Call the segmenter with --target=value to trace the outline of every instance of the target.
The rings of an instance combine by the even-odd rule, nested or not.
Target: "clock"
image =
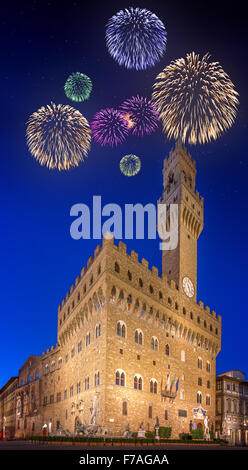
[[[186,295],[190,298],[192,298],[194,296],[194,292],[195,292],[193,283],[190,278],[184,276],[182,284],[183,285],[183,289]]]

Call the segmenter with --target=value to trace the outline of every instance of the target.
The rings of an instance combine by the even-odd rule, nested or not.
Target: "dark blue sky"
[[[1,343],[0,388],[18,369],[30,354],[39,354],[56,342],[57,307],[94,250],[98,241],[75,241],[70,238],[70,209],[73,204],[81,202],[91,205],[93,195],[102,195],[103,204],[115,202],[124,207],[125,203],[155,203],[162,193],[162,172],[163,160],[174,143],[167,142],[160,129],[152,136],[141,139],[132,137],[124,144],[112,150],[93,144],[87,161],[69,172],[50,171],[40,166],[28,153],[25,138],[26,121],[31,113],[52,100],[56,103],[71,104],[64,94],[63,87],[66,79],[71,72],[80,71],[90,76],[94,85],[90,101],[75,106],[90,121],[95,112],[104,107],[117,107],[125,99],[137,94],[149,97],[155,77],[170,61],[194,50],[201,55],[209,51],[214,61],[219,61],[234,83],[240,95],[239,113],[234,126],[216,142],[202,146],[188,147],[197,164],[197,188],[205,200],[205,225],[198,244],[198,298],[222,315],[223,325],[222,350],[217,359],[217,372],[235,368],[247,371],[246,346],[248,325],[246,299],[247,287],[247,190],[248,173],[247,150],[247,69],[245,35],[245,14],[237,1],[228,12],[227,2],[204,2],[197,5],[187,2],[167,1],[105,2],[51,1],[12,2],[1,10],[1,123],[0,128],[1,150],[0,182],[2,227],[0,238],[1,264],[1,318],[0,339]],[[145,7],[157,14],[166,25],[168,36],[167,53],[158,65],[144,72],[129,71],[119,66],[108,54],[104,38],[106,21],[117,11],[130,5]],[[127,242],[129,252],[133,249],[161,271],[161,256],[157,241],[134,241]],[[141,173],[133,178],[126,178],[119,172],[119,159],[127,153],[136,153],[142,161]]]

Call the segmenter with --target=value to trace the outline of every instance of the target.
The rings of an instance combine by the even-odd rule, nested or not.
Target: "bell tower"
[[[162,256],[162,272],[165,273],[169,280],[174,280],[183,294],[196,301],[197,287],[197,240],[203,228],[203,199],[195,188],[195,181],[196,173],[195,162],[179,140],[170,152],[169,157],[164,159],[163,178],[163,195],[159,202],[168,204],[178,204],[178,243],[177,248],[168,251],[164,250]]]

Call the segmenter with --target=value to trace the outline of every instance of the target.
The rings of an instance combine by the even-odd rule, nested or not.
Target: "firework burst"
[[[106,108],[108,109],[101,110],[94,116],[91,124],[92,136],[101,146],[109,146],[113,147],[123,143],[127,136],[129,132],[128,122],[124,118],[120,112],[111,108]]]
[[[179,139],[190,144],[205,143],[216,139],[233,124],[237,112],[238,98],[238,94],[235,90],[233,84],[218,62],[209,62],[210,55],[206,54],[201,60],[194,52],[187,55],[186,59],[182,58],[172,62],[157,76],[152,97],[160,115],[162,121],[163,129],[168,139]]]
[[[141,166],[141,162],[139,157],[131,154],[132,155],[127,155],[122,158],[120,162],[120,169],[122,173],[126,176],[134,176],[139,173]]]
[[[68,98],[76,102],[81,102],[85,100],[89,99],[91,91],[92,91],[92,83],[89,77],[79,72],[77,72],[70,75],[67,80],[64,87],[65,93],[67,97]]]
[[[154,103],[146,98],[137,96],[131,98],[124,101],[120,107],[120,111],[123,113],[123,117],[128,116],[128,122],[132,122],[132,126],[128,126],[132,128],[131,133],[138,136],[142,137],[147,134],[150,134],[155,131],[158,126],[159,114],[155,107]]]
[[[166,32],[164,24],[156,15],[145,9],[129,7],[129,9],[121,10],[117,14],[110,18],[107,24],[106,35],[107,48],[110,54],[119,64],[124,66],[129,69],[142,70],[155,65],[164,54],[166,47]]]
[[[48,167],[49,169],[68,170],[72,167],[78,166],[79,163],[83,161],[90,148],[91,135],[90,128],[88,121],[83,117],[79,111],[71,107],[71,106],[51,103],[51,105],[43,106],[29,117],[26,134],[28,147],[31,154],[40,164]]]

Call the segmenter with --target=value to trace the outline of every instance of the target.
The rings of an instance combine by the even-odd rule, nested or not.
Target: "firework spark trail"
[[[102,146],[109,146],[113,147],[118,145],[124,142],[129,132],[129,128],[127,120],[123,117],[121,113],[116,110],[112,108],[106,108],[108,109],[101,110],[94,116],[91,125],[92,135],[93,139],[97,142]]]
[[[238,94],[235,90],[233,84],[218,62],[209,62],[210,55],[206,54],[201,60],[198,55],[194,53],[188,54],[185,60],[183,57],[172,62],[157,76],[152,97],[156,107],[158,110],[162,121],[163,129],[168,139],[180,139],[184,142],[188,141],[189,144],[205,143],[216,139],[233,124],[237,113],[238,98]]]
[[[134,124],[132,127],[131,133],[138,136],[142,137],[147,134],[149,135],[157,129],[158,125],[159,118],[159,114],[153,102],[143,97],[136,96],[131,98],[124,101],[120,107],[120,111],[122,112],[124,117],[128,114],[129,116],[129,120]]]
[[[120,169],[122,173],[126,176],[134,176],[139,173],[141,166],[141,162],[139,157],[135,155],[131,154],[123,157],[120,162]]]
[[[87,155],[90,148],[91,134],[89,123],[82,115],[79,111],[71,107],[71,106],[51,103],[51,105],[43,106],[29,117],[26,134],[28,147],[31,154],[41,165],[45,165],[50,169],[67,170],[78,165]]]
[[[117,14],[110,18],[107,24],[106,35],[106,41],[108,50],[110,54],[119,64],[124,66],[129,69],[143,70],[156,64],[161,58],[165,52],[166,46],[167,36],[164,24],[155,14],[145,9],[129,7],[129,9],[121,10]]]

